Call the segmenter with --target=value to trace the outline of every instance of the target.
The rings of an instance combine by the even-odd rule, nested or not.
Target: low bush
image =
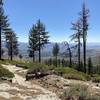
[[[7,69],[6,69],[1,66],[0,67],[0,78],[5,77],[9,78],[13,78],[14,76],[14,74]]]
[[[96,95],[90,95],[92,94],[88,91],[88,87],[84,85],[76,84],[78,85],[73,85],[72,88],[71,86],[69,90],[65,91],[64,92],[60,97],[62,100],[100,100],[100,97]]]
[[[16,65],[20,65],[18,66],[26,69],[33,69],[38,67],[41,68],[45,68],[43,69],[47,68],[45,69],[49,68],[50,70],[54,68],[54,66],[47,67],[49,66],[47,65],[36,62],[32,62],[24,61],[18,61],[12,60],[14,61],[8,60],[3,60],[5,61],[0,61],[0,64],[7,64]]]
[[[63,76],[64,78],[71,79],[81,80],[85,81],[86,80],[90,80],[91,79],[89,75],[82,72],[80,72],[74,69],[67,67],[59,67],[54,69],[56,74],[59,75]]]
[[[100,75],[94,74],[96,75],[92,75],[92,81],[98,83],[100,82]]]
[[[20,61],[12,60],[14,61],[8,60],[4,59],[6,60],[2,61],[0,59],[0,64],[5,64],[18,65],[23,68],[27,69],[34,66],[36,63],[25,61]]]
[[[49,71],[49,67],[47,65],[38,63],[33,63],[35,64],[31,64],[33,65],[29,68],[28,73],[34,73],[34,71],[40,71],[45,72]]]

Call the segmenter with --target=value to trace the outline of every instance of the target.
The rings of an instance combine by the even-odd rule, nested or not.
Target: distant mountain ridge
[[[87,50],[88,54],[90,51],[94,53],[96,53],[100,52],[100,43],[87,43]],[[49,55],[53,54],[52,53],[52,49],[55,43],[53,42],[49,42],[51,43],[46,44],[44,48],[42,50],[42,55],[46,55],[47,56],[49,52]],[[20,42],[19,43],[19,49],[21,54],[26,55],[28,54],[28,43]],[[60,51],[63,51],[64,47],[65,46],[61,43],[58,43],[60,48]],[[73,45],[72,43],[71,45]],[[90,55],[90,54],[89,53],[89,55]]]

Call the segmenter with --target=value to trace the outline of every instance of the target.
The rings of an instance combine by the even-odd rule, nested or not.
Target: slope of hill
[[[64,91],[70,91],[68,90],[72,88],[72,86],[78,86],[78,87],[74,87],[74,90],[76,91],[72,91],[70,95],[75,95],[78,91],[84,93],[82,94],[80,93],[82,97],[87,98],[84,96],[88,96],[89,95],[85,93],[90,93],[89,96],[95,96],[100,97],[100,83],[94,83],[90,81],[86,81],[76,80],[66,79],[60,76],[52,74],[53,75],[48,75],[42,78],[38,79],[34,79],[29,81],[25,81],[25,75],[27,71],[27,69],[20,68],[15,66],[16,65],[2,65],[3,67],[7,69],[13,73],[14,73],[15,77],[12,79],[12,83],[6,81],[0,81],[0,100],[73,100],[71,99],[60,99],[60,97]],[[84,90],[80,91],[76,89],[79,89],[80,88],[78,88],[80,85],[88,88],[88,92]],[[98,97],[98,99],[94,99],[92,98],[90,99],[81,99],[84,100],[100,100]],[[79,99],[72,99],[75,100],[81,100]],[[64,96],[68,96],[66,93]],[[84,87],[83,89],[85,89]]]

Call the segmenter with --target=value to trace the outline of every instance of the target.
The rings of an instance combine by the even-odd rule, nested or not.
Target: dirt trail
[[[32,82],[26,81],[25,82],[25,78],[18,73],[24,73],[28,70],[25,70],[21,68],[19,68],[13,65],[1,65],[4,67],[8,69],[12,72],[13,72],[15,76],[12,81],[12,83],[4,82],[5,83],[0,83],[0,100],[60,100],[56,95],[56,94],[48,90],[43,88],[44,87],[42,87],[38,85],[30,83]]]
[[[63,79],[65,78],[55,75],[51,75],[45,76],[45,77],[41,79],[37,79],[37,80],[35,79],[31,81],[25,81],[25,74],[27,70],[26,70],[22,68],[17,67],[13,65],[1,65],[4,67],[8,69],[12,72],[13,72],[15,76],[12,81],[12,83],[8,82],[1,82],[0,85],[0,100],[60,100],[57,96],[58,94],[58,96],[65,90],[71,87],[71,84],[82,84],[87,85],[90,91],[95,94],[100,95],[100,83],[94,83],[90,81],[86,81],[85,83],[85,81],[75,80]]]
[[[74,85],[83,85],[87,86],[87,87],[90,92],[90,93],[95,95],[95,94],[99,96],[100,96],[100,83],[94,83],[91,81],[86,81],[76,80],[66,79],[60,76],[56,75],[50,75],[46,76],[44,78],[35,80],[32,80],[33,83],[38,84],[45,88],[46,88],[51,91],[55,93],[59,96],[65,91],[72,87]]]

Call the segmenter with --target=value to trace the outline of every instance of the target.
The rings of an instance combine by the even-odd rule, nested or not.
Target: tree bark
[[[58,59],[56,54],[56,68],[57,66],[57,59]]]
[[[86,38],[88,27],[87,21],[88,13],[85,7],[85,2],[83,5],[83,9],[82,13],[83,11],[82,15],[83,19],[82,17],[83,21],[83,53],[84,67],[84,72],[86,73],[87,72],[86,63]]]
[[[33,63],[35,61],[35,57],[34,52],[33,50]]]
[[[83,42],[83,49],[84,61],[84,71],[86,74],[86,40],[84,35]]]
[[[0,20],[0,61],[2,59],[1,54],[1,50],[2,46],[1,45],[2,45],[1,42],[1,36],[2,32],[1,27],[1,18]]]
[[[1,23],[2,21],[0,17],[0,61],[2,59],[1,54],[1,48],[2,48],[1,44],[2,46],[1,42],[1,38],[2,30],[2,25],[1,27],[2,24]],[[2,4],[2,0],[0,3],[0,14],[1,12]]]
[[[80,64],[80,33],[79,31],[78,40],[78,64],[79,72],[81,70],[80,67],[81,67]]]
[[[70,62],[69,67],[72,67],[72,56],[70,48],[69,49],[69,62],[70,60],[69,64]]]
[[[13,49],[12,45],[13,47],[12,42],[12,33],[10,33],[11,37],[10,35],[11,40],[10,43],[11,41],[10,46],[10,59],[12,62],[13,58]]]
[[[39,35],[39,63],[41,63],[41,44],[40,44],[40,35]],[[39,33],[40,34],[40,33]]]

